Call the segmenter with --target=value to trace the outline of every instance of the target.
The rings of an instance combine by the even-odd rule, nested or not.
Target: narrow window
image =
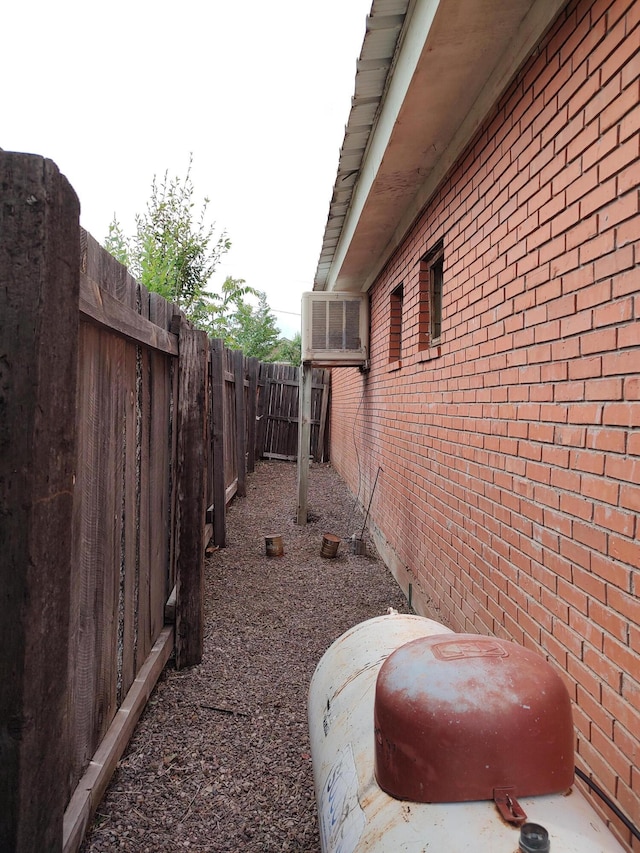
[[[420,263],[419,284],[420,299],[419,318],[419,350],[425,350],[439,343],[441,336],[444,256],[443,244],[441,240],[434,248],[423,257]]]
[[[441,335],[442,313],[443,266],[443,252],[441,251],[439,255],[433,262],[430,268],[430,297],[431,319],[431,344],[439,341]]]
[[[402,352],[402,325],[403,303],[403,284],[392,290],[390,302],[390,324],[389,347],[389,362],[395,362],[400,360]]]

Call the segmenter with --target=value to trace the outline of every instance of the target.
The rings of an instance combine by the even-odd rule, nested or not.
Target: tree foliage
[[[257,291],[258,303],[255,307],[242,298],[237,301],[235,310],[229,317],[227,333],[227,343],[231,348],[240,349],[248,356],[256,357],[263,361],[273,361],[275,357],[275,351],[280,338],[276,320],[267,303],[267,298],[265,292]]]
[[[229,348],[242,350],[246,355],[258,357],[261,361],[288,360],[287,340],[280,338],[276,320],[267,303],[266,294],[246,285],[245,280],[227,276],[218,293],[209,289],[212,277],[220,261],[232,244],[225,232],[217,234],[215,224],[208,221],[209,198],[205,198],[201,208],[197,211],[194,199],[194,189],[191,176],[192,162],[190,157],[185,178],[171,177],[167,171],[161,181],[154,176],[145,212],[136,216],[134,236],[127,237],[115,215],[109,227],[105,248],[118,260],[127,266],[134,277],[149,290],[158,293],[168,301],[177,304],[193,325],[206,331],[209,336],[221,338]]]
[[[252,290],[241,286],[238,293],[217,294],[207,289],[221,257],[229,250],[231,243],[225,232],[216,234],[215,223],[209,223],[207,215],[210,202],[206,197],[198,213],[194,200],[194,189],[191,176],[192,158],[184,178],[170,177],[167,171],[161,181],[154,177],[145,212],[135,217],[135,234],[128,239],[115,215],[109,227],[105,248],[129,269],[134,277],[149,290],[158,293],[170,302],[176,303],[194,325],[204,328],[213,323],[216,316],[224,312],[229,301],[234,298],[241,298]]]
[[[274,360],[277,361],[291,364],[298,367],[301,363],[301,333],[297,331],[292,340],[284,338],[281,339],[276,350]]]

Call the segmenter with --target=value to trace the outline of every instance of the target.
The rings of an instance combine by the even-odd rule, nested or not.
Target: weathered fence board
[[[62,853],[77,853],[93,815],[105,793],[118,761],[125,749],[155,685],[170,656],[174,643],[174,627],[165,627],[161,632],[127,696],[115,716],[104,739],[88,766],[75,790],[64,815]]]
[[[234,397],[236,419],[236,439],[235,443],[236,457],[237,494],[241,497],[246,496],[246,450],[247,446],[246,435],[246,400],[244,376],[244,354],[240,351],[233,351]]]
[[[0,517],[2,548],[0,564],[0,798],[0,849],[20,853],[60,850],[66,791],[60,769],[68,763],[65,718],[68,686],[66,667],[70,605],[71,556],[67,545],[72,535],[72,524],[76,438],[76,392],[80,245],[78,223],[79,203],[71,187],[52,162],[36,156],[0,153],[0,282],[0,321],[3,327],[0,342]]]
[[[176,338],[167,331],[159,328],[145,318],[132,313],[125,304],[119,301],[97,283],[84,274],[80,276],[80,311],[84,319],[91,320],[121,334],[129,339],[168,353],[177,356],[178,350]]]
[[[264,458],[296,460],[298,452],[299,399],[299,369],[291,365],[277,364],[262,364],[260,370],[260,380],[264,401],[261,405],[261,417],[265,421],[259,432],[261,453]],[[327,436],[328,406],[330,386],[330,370],[314,369],[312,380],[312,412],[310,425],[311,433],[311,455],[318,461],[328,460]]]
[[[124,697],[135,676],[137,660],[138,621],[139,563],[137,533],[139,521],[138,508],[139,483],[137,459],[139,438],[138,427],[140,401],[137,392],[138,352],[136,346],[119,340],[116,345],[124,346],[125,355],[123,380],[118,383],[122,385],[123,396],[118,402],[124,417],[119,423],[116,439],[122,442],[121,450],[123,466],[118,472],[122,477],[123,502],[114,509],[119,520],[116,544],[122,546],[116,552],[120,558],[114,568],[119,578],[119,595],[118,612],[119,630],[116,649],[118,653],[112,655],[119,661],[120,673],[120,698]]]
[[[256,426],[258,387],[259,360],[256,358],[248,358],[247,363],[248,378],[246,420],[247,426],[247,473],[251,473],[255,470],[256,450]]]
[[[213,542],[219,547],[224,547],[226,543],[226,494],[225,449],[225,429],[226,425],[225,410],[224,346],[222,340],[216,339],[210,342],[211,374],[211,444],[210,495],[214,511],[213,518]]]
[[[94,239],[79,228],[77,199],[54,165],[42,158],[0,153],[3,202],[0,212],[0,314],[3,324],[0,354],[0,404],[4,418],[0,434],[0,518],[5,545],[0,606],[0,799],[0,849],[75,852],[147,696],[174,643],[178,667],[200,662],[203,648],[203,546],[207,507],[211,507],[214,542],[225,545],[225,507],[234,494],[245,495],[246,479],[268,443],[271,457],[295,458],[297,423],[297,370],[289,365],[262,365],[193,330],[175,308],[141,286]],[[314,387],[316,420],[325,416],[329,371]],[[166,617],[175,619],[175,629],[163,627]]]
[[[69,670],[75,708],[70,735],[75,745],[74,783],[91,758],[117,710],[118,694],[123,692],[122,679],[127,677],[126,666],[114,653],[122,639],[123,624],[122,607],[127,598],[126,592],[122,550],[131,542],[131,523],[126,530],[127,509],[132,501],[126,486],[135,466],[135,456],[127,455],[126,448],[134,442],[130,432],[134,413],[127,410],[135,387],[135,346],[104,331],[82,324],[82,365],[79,406],[83,425],[82,443],[79,449],[76,501],[79,512],[80,525],[73,542],[74,561],[79,567],[78,588],[80,599],[76,613],[78,621],[73,627],[74,645],[70,647]],[[133,661],[129,669],[129,680],[133,680]],[[133,603],[128,617],[133,620]],[[85,372],[84,363],[91,366]]]
[[[208,447],[207,386],[208,342],[205,333],[189,328],[185,320],[180,320],[180,373],[177,426],[178,431],[176,565],[176,664],[178,668],[199,663],[202,659],[204,631],[204,567],[203,534],[206,521],[207,493],[207,457]]]
[[[237,462],[238,457],[236,448],[237,442],[235,392],[235,376],[233,368],[233,353],[225,348],[223,355],[225,364],[224,377],[225,382],[224,395],[224,414],[225,420],[224,435],[225,447],[224,451],[225,467],[226,500],[227,502],[236,494],[238,481]]]
[[[137,467],[138,532],[136,573],[138,612],[136,646],[136,668],[143,663],[150,651],[153,638],[151,631],[151,592],[150,583],[151,561],[151,535],[150,506],[153,458],[150,441],[152,425],[151,394],[151,373],[150,354],[146,348],[137,347],[137,388],[139,417],[137,423],[137,436],[136,445],[139,455],[139,463]],[[148,310],[148,294],[141,293],[140,311]]]
[[[161,354],[150,352],[150,382],[151,414],[149,435],[150,457],[149,496],[149,535],[150,599],[150,637],[157,636],[164,623],[164,606],[171,590],[169,584],[169,547],[171,516],[171,482],[170,429],[171,395],[170,372],[165,358]]]

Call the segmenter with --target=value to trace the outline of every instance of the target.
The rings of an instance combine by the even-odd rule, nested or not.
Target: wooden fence
[[[296,460],[297,454],[299,411],[299,368],[286,364],[261,364],[259,381],[261,390],[259,420],[261,427],[259,438],[262,457],[271,459]],[[311,456],[318,462],[328,461],[329,456],[328,416],[330,392],[330,369],[314,369],[312,379]]]
[[[0,611],[0,851],[76,851],[159,674],[174,650],[177,667],[200,662],[203,648],[203,552],[207,535],[224,546],[226,505],[234,494],[244,495],[247,476],[265,447],[272,458],[290,457],[290,439],[275,440],[276,424],[295,431],[294,373],[229,351],[189,325],[175,308],[142,287],[79,226],[79,207],[74,192],[52,162],[34,156],[0,152],[0,318],[0,519],[3,547]],[[326,429],[328,373],[318,371],[316,456],[326,458]]]

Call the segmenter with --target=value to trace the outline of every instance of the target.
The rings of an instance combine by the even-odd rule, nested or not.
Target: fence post
[[[236,455],[238,479],[237,488],[237,496],[242,497],[246,496],[246,475],[247,469],[246,446],[246,411],[244,385],[244,356],[242,351],[233,351],[235,387],[236,429]]]
[[[249,381],[247,415],[247,437],[248,451],[247,468],[249,474],[255,471],[256,450],[256,425],[258,386],[259,359],[256,357],[247,358],[248,367]]]
[[[323,385],[320,412],[320,419],[317,444],[316,461],[323,462],[328,461],[328,454],[325,453],[328,416],[329,412],[329,401],[331,374],[330,369],[323,369],[319,371],[322,378]]]
[[[204,536],[206,512],[207,452],[207,370],[208,340],[205,332],[190,328],[184,317],[179,317],[173,328],[179,335],[177,431],[177,514],[176,549],[176,667],[180,668],[200,663],[202,659],[204,632]]]
[[[298,496],[297,525],[306,525],[308,520],[308,485],[310,442],[311,402],[313,369],[310,362],[304,362],[300,369],[300,377],[298,443]]]
[[[0,849],[20,853],[61,850],[67,789],[66,708],[70,599],[70,565],[74,479],[76,459],[76,392],[80,258],[79,204],[74,192],[53,162],[37,156],[0,152],[0,185],[3,189],[0,210],[0,309],[2,332],[0,343],[0,515],[2,550],[0,565],[0,804]]]
[[[259,367],[259,372],[257,384],[257,392],[258,398],[256,412],[256,420],[257,424],[256,435],[257,454],[258,458],[263,458],[265,450],[266,421],[269,380],[268,375],[273,365],[260,362]]]
[[[213,472],[214,532],[214,544],[219,547],[226,547],[226,494],[225,471],[225,445],[224,441],[225,419],[224,415],[225,399],[224,368],[224,342],[220,339],[213,339],[210,343],[211,365],[211,405]]]

